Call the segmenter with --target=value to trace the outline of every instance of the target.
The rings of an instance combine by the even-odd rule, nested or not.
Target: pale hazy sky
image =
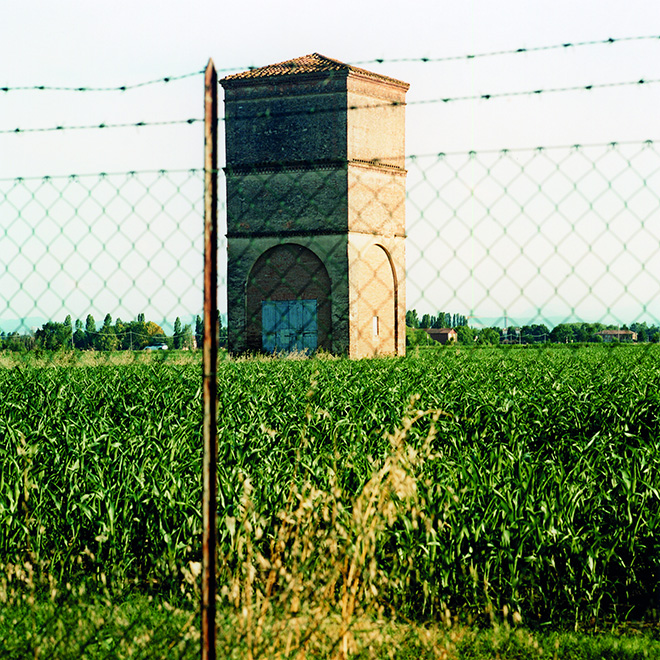
[[[0,7],[0,86],[11,90],[0,94],[0,179],[109,172],[201,168],[204,131],[201,124],[12,134],[13,129],[183,120],[203,117],[203,75],[122,92],[58,92],[13,90],[24,86],[115,87],[202,71],[212,57],[220,76],[316,52],[409,82],[406,143],[408,156],[580,144],[660,140],[660,83],[445,103],[438,99],[660,79],[660,39],[629,39],[660,34],[660,4],[654,0],[373,0],[277,1],[119,0],[106,4],[84,0],[2,0]],[[443,210],[433,187],[426,192],[436,204],[419,214],[422,191],[414,186],[428,174],[410,161],[409,188],[415,191],[408,211],[409,307],[493,317],[506,313],[529,319],[535,315],[630,321],[645,316],[660,322],[659,280],[660,238],[655,217],[643,220],[657,202],[655,189],[641,202],[637,216],[618,230],[606,215],[622,201],[616,197],[592,222],[591,234],[576,224],[579,199],[556,209],[558,217],[549,224],[545,216],[518,218],[529,223],[516,234],[504,235],[516,215],[492,217],[497,236],[489,255],[478,241],[460,242],[455,218]],[[611,39],[616,43],[468,59],[464,55]],[[476,237],[483,229],[484,206],[478,204],[460,220]],[[474,174],[465,172],[457,200],[482,178],[486,154]],[[641,186],[648,167],[650,182],[655,161],[645,160],[637,179],[626,184],[625,196]],[[64,317],[68,302],[62,298],[54,307],[38,302],[42,313]],[[535,254],[533,242],[520,243],[525,232],[550,234]],[[563,222],[568,242],[560,255],[551,241]],[[605,258],[596,249],[605,235],[616,242]],[[493,166],[493,177],[504,176],[508,163]],[[422,62],[454,56],[460,59],[449,62]],[[163,314],[174,314],[180,297]],[[188,310],[193,315],[199,307],[197,297]],[[458,271],[467,273],[462,284],[454,276]],[[430,231],[437,244],[427,240],[423,231]],[[603,277],[615,273],[612,287]],[[598,184],[585,194],[600,194]],[[444,271],[437,269],[442,249]],[[631,307],[628,290],[637,293]],[[497,282],[499,289],[488,290],[489,282]],[[40,293],[23,292],[41,301]],[[449,231],[457,243],[444,240]],[[73,313],[84,314],[84,302]],[[493,188],[485,194],[502,195]]]
[[[75,0],[3,0],[0,12],[0,87],[41,85],[82,86],[116,86],[200,71],[211,56],[221,74],[272,63],[315,52],[350,63],[384,60],[432,58],[605,39],[660,34],[660,4],[650,0],[410,0],[257,1],[245,2],[182,0],[117,0],[109,4]],[[423,102],[440,98],[660,78],[660,40],[643,41],[443,63],[395,62],[362,65],[410,82],[407,153],[423,154],[451,151],[660,138],[660,85],[447,104]],[[201,125],[164,128],[139,128],[12,135],[0,134],[0,177],[199,166],[201,162]],[[5,129],[195,118],[202,116],[202,77],[121,93],[0,92],[0,130]]]

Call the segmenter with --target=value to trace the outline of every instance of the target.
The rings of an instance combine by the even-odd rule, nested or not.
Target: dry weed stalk
[[[368,617],[384,618],[384,599],[389,591],[402,588],[406,577],[386,573],[379,564],[378,556],[388,530],[404,517],[415,528],[420,517],[416,476],[419,467],[426,458],[434,430],[430,433],[424,450],[415,449],[405,442],[411,428],[423,416],[431,415],[435,423],[440,413],[411,411],[400,428],[390,436],[391,450],[355,497],[339,488],[336,472],[331,471],[327,486],[322,489],[309,482],[291,484],[287,504],[269,527],[266,520],[259,519],[252,504],[252,484],[245,477],[239,519],[229,518],[225,520],[233,537],[233,551],[224,566],[222,597],[232,606],[236,617],[236,630],[249,658],[262,657],[277,658],[306,657],[322,652],[324,657],[347,658],[357,650],[354,632],[357,621],[362,626]],[[236,639],[227,641],[235,648]]]

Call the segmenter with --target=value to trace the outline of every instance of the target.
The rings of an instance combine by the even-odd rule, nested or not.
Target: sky
[[[57,92],[14,89],[33,86],[116,87],[200,72],[212,57],[220,76],[316,52],[409,82],[405,149],[410,157],[443,154],[462,154],[513,149],[660,140],[660,83],[465,101],[439,102],[443,99],[660,79],[660,39],[632,39],[660,34],[660,4],[646,0],[468,0],[449,2],[442,0],[372,0],[215,2],[192,0],[117,0],[110,4],[68,0],[3,0],[0,10],[0,86],[10,90],[0,93],[0,179],[151,170],[186,170],[202,166],[202,124],[134,127],[137,122],[175,121],[203,117],[203,78],[201,74],[121,92]],[[495,317],[521,297],[519,287],[490,304],[486,295],[453,285],[428,295],[432,273],[418,264],[434,262],[411,235],[418,280],[409,290],[409,298],[430,309],[453,304],[452,312]],[[466,55],[611,39],[613,43],[465,59]],[[27,129],[101,124],[132,123],[130,128],[31,132]],[[553,316],[579,314],[575,300],[546,313]],[[531,316],[541,310],[541,304],[518,305],[514,314]],[[604,318],[608,303],[591,313]],[[410,232],[418,213],[408,210]],[[412,167],[408,185],[420,179]],[[613,315],[638,314],[633,307]],[[428,222],[443,222],[428,212]],[[651,316],[660,317],[660,308],[653,308]],[[465,265],[470,259],[459,254],[459,261]],[[431,61],[456,56],[456,61]]]
[[[659,85],[443,104],[426,102],[444,98],[660,78],[660,41],[637,41],[438,63],[420,60],[561,44],[660,34],[660,6],[647,0],[532,0],[479,0],[456,2],[417,0],[406,3],[390,0],[335,0],[331,3],[259,0],[245,3],[163,0],[119,0],[106,7],[84,1],[4,0],[0,12],[0,86],[118,86],[201,71],[212,57],[220,75],[316,52],[409,81],[407,149],[412,154],[646,139],[657,137]],[[132,169],[200,166],[200,125],[159,128],[138,128],[0,136],[0,177],[80,173]],[[0,95],[0,129],[5,129],[202,118],[202,77],[120,93],[74,93],[14,91]]]

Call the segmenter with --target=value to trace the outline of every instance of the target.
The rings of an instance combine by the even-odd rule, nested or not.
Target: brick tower
[[[314,54],[225,77],[221,82],[225,92],[229,349],[237,353],[246,350],[284,351],[321,349],[354,357],[405,353],[405,105],[406,83]]]

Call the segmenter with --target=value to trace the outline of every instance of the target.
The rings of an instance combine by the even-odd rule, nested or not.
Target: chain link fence
[[[201,343],[202,327],[204,171],[192,169],[0,180],[0,357],[9,369],[21,365],[12,355],[34,355],[46,366],[68,365],[82,381],[83,357],[70,358],[69,349],[80,349],[96,367],[111,364],[110,353],[127,369],[119,379],[106,372],[91,404],[80,393],[52,404],[44,392],[65,392],[60,376],[32,389],[5,377],[4,467],[20,485],[8,490],[0,510],[7,520],[20,521],[1,539],[9,577],[0,584],[0,599],[14,621],[17,636],[0,639],[0,648],[17,657],[46,649],[54,656],[74,639],[78,657],[119,657],[129,652],[138,657],[192,657],[198,651],[199,606],[190,604],[199,560],[199,489],[185,486],[199,476],[199,462],[182,460],[167,439],[185,438],[191,454],[200,441],[199,412],[188,404],[199,400],[199,360],[193,350],[168,361],[175,370],[172,378],[134,352],[145,348],[194,349]],[[660,156],[655,142],[406,156],[404,324],[398,324],[398,343],[420,344],[419,328],[454,331],[459,342],[602,341],[629,331],[639,341],[658,340],[660,318]],[[319,232],[331,236],[322,247],[328,264],[342,253],[327,228],[345,208],[340,173],[345,163],[316,163],[317,174],[296,172],[287,162],[243,172],[238,214],[230,199],[220,204],[220,337],[232,315],[226,232],[240,238],[243,255],[278,245],[297,217],[315,218]],[[316,313],[290,302],[335,294],[333,281],[303,251],[267,256],[251,283],[261,297],[281,286],[288,288],[279,307],[255,306],[254,316],[273,317],[262,349],[278,352],[278,322],[300,326],[300,349],[329,348],[341,318],[332,317],[329,305]],[[69,480],[85,524],[48,540],[37,515],[50,509],[66,519],[74,504],[44,467],[41,456],[56,438],[66,438],[64,450],[53,453],[64,474],[79,474],[84,456],[91,475],[114,464],[130,466],[135,498],[124,522],[144,543],[139,547],[108,546],[126,478],[125,472],[110,472],[87,487]],[[184,593],[184,603],[173,598],[144,630],[137,618],[116,603],[125,597],[126,582],[139,583],[148,574],[151,588]],[[357,219],[369,223],[380,213],[386,226],[395,204],[370,170],[357,171],[347,185],[359,192]],[[74,562],[104,586],[98,594],[78,593],[70,584],[53,586],[48,575]],[[360,286],[377,301],[385,276],[384,261],[372,261]],[[257,232],[246,220],[255,208],[267,208],[270,215]],[[296,243],[306,249],[320,244],[313,229],[301,229]],[[376,336],[389,321],[374,316],[359,331]],[[72,414],[67,423],[39,421],[41,413],[50,407],[54,416]],[[122,556],[122,586],[114,588],[111,563]],[[150,459],[167,463],[169,472],[149,477]],[[82,421],[75,411],[96,406],[98,418]],[[325,333],[324,345],[304,343],[313,323],[317,338]],[[84,550],[82,559],[52,548],[68,545]],[[387,172],[388,153],[369,162]],[[132,392],[129,404],[111,394],[127,388]],[[220,175],[220,191],[227,189],[232,170]],[[35,598],[49,600],[53,608],[34,608]],[[51,499],[34,493],[53,488]],[[295,282],[305,275],[310,281],[302,288]],[[73,443],[94,437],[83,449]],[[246,332],[250,319],[243,326],[228,331]],[[149,456],[140,446],[154,446]]]
[[[658,295],[660,255],[657,216],[659,207],[660,161],[654,142],[641,143],[459,154],[409,158],[408,191],[408,300],[425,311],[455,310],[482,324],[501,326],[543,323],[552,328],[560,323],[585,322],[619,325],[645,322],[656,325],[660,314]]]
[[[31,336],[46,322],[63,322],[66,317],[85,323],[90,314],[100,325],[108,314],[120,323],[111,322],[121,338],[123,332],[121,320],[132,321],[140,314],[172,335],[175,317],[190,325],[201,312],[202,250],[201,206],[203,172],[194,171],[169,171],[19,179],[2,182],[2,312],[2,332]]]
[[[656,219],[660,203],[660,159],[654,142],[407,157],[407,308],[434,315],[440,310],[465,316],[477,327],[542,323],[549,326],[578,321],[610,325],[657,324],[660,317],[660,239]],[[133,321],[140,313],[172,335],[175,318],[193,326],[201,310],[203,172],[191,170],[0,180],[2,217],[1,330],[5,338],[15,333],[28,339],[47,322],[63,322],[68,315],[81,326],[91,314],[100,330],[107,314],[117,320]],[[224,240],[220,247],[221,272],[220,307],[226,315],[226,267]],[[307,184],[293,181],[293,195],[303,196]]]

